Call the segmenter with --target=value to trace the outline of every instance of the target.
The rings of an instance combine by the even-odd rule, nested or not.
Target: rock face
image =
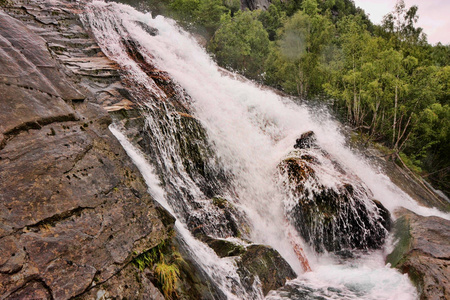
[[[399,216],[394,225],[394,231],[397,242],[394,250],[387,258],[387,262],[401,271],[408,274],[410,278],[417,287],[420,294],[420,299],[450,299],[450,291],[450,221],[437,217],[425,217],[419,216],[408,210],[403,209],[395,213]]]
[[[115,65],[105,57],[83,29],[76,14],[78,8],[69,3],[51,1],[21,2],[17,1],[4,8],[8,13],[0,12],[0,249],[0,299],[15,299],[31,298],[66,299],[84,295],[97,286],[101,286],[100,293],[119,294],[117,287],[128,288],[130,298],[145,298],[152,293],[151,283],[145,291],[136,282],[137,273],[129,263],[136,255],[153,247],[166,238],[173,222],[148,194],[146,185],[138,171],[107,127],[112,120],[100,104],[107,106],[124,101]]]
[[[289,200],[285,204],[287,215],[290,221],[297,229],[306,242],[310,243],[317,252],[329,251],[334,252],[346,249],[370,249],[379,248],[384,242],[390,223],[389,212],[377,201],[372,200],[369,192],[357,177],[347,171],[327,153],[319,148],[315,142],[314,132],[306,132],[296,142],[294,148],[298,149],[290,153],[279,165],[282,183],[288,195]]]
[[[249,9],[250,10],[256,10],[258,9],[265,10],[269,7],[270,3],[270,1],[268,0],[241,0],[241,10]]]

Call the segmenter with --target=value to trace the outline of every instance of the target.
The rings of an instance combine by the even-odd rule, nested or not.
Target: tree
[[[279,33],[279,39],[276,44],[272,49],[271,54],[267,61],[268,70],[267,77],[269,82],[283,87],[287,92],[294,93],[302,97],[306,97],[318,93],[321,89],[323,77],[320,71],[319,64],[321,51],[329,42],[332,30],[332,24],[327,18],[318,14],[317,3],[315,0],[309,0],[303,2],[304,11],[299,11],[285,21]],[[293,72],[288,75],[283,76],[285,71]]]
[[[426,44],[426,36],[423,32],[423,29],[419,27],[417,29],[415,26],[418,20],[418,7],[414,5],[407,9],[403,0],[398,0],[394,8],[394,11],[388,14],[383,17],[382,26],[385,31],[391,37],[391,41],[396,50],[399,50],[403,43],[403,48],[405,48],[405,44],[413,47],[422,44]]]
[[[418,120],[413,130],[414,134],[407,146],[405,150],[413,160],[419,162],[421,167],[431,172],[423,175],[432,181],[436,186],[444,191],[447,195],[450,194],[450,157],[447,150],[450,149],[450,106],[438,103],[434,103],[423,110],[418,116]]]
[[[209,45],[209,50],[213,53],[220,64],[232,70],[234,70],[251,78],[259,80],[262,79],[262,74],[264,70],[264,62],[269,52],[269,40],[267,32],[264,29],[262,24],[258,19],[258,12],[243,11],[245,12],[237,12],[233,18],[229,15],[224,15],[221,21],[221,25],[216,32]]]
[[[270,41],[274,41],[277,36],[277,33],[280,27],[281,28],[286,17],[286,13],[284,11],[280,10],[278,6],[271,3],[266,11],[261,11],[258,18],[261,22],[268,33]]]

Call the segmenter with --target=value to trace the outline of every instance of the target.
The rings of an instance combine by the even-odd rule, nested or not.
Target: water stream
[[[229,299],[260,299],[264,297],[257,284],[250,290],[242,287],[234,262],[229,258],[220,258],[207,246],[194,238],[189,226],[193,215],[205,222],[205,231],[211,236],[230,239],[230,229],[225,226],[215,226],[213,221],[222,217],[207,200],[216,193],[224,196],[242,216],[249,227],[245,237],[253,242],[271,246],[279,252],[299,276],[280,290],[270,292],[266,299],[416,299],[417,294],[409,279],[383,263],[386,250],[392,243],[389,238],[384,248],[358,254],[352,259],[345,260],[330,254],[318,254],[301,239],[286,220],[285,213],[293,200],[280,190],[278,164],[294,150],[295,140],[306,131],[314,131],[319,146],[359,179],[372,198],[378,199],[390,212],[401,205],[421,215],[436,215],[446,218],[450,217],[436,210],[420,206],[391,182],[388,177],[346,146],[338,124],[323,111],[300,105],[269,90],[221,70],[190,34],[179,28],[173,20],[159,16],[153,19],[150,13],[141,13],[128,6],[111,2],[95,1],[88,5],[83,18],[85,25],[90,26],[104,53],[121,66],[123,76],[139,90],[134,96],[140,98],[152,147],[147,155],[130,142],[118,126],[110,128],[144,176],[153,197],[177,218],[176,230],[186,244],[192,256]],[[144,60],[150,61],[159,69],[167,72],[179,88],[179,102],[194,118],[183,122],[178,115],[187,115],[175,106],[156,99],[163,99],[167,95],[142,69],[138,62],[130,58],[129,52],[124,46],[124,40],[134,45]],[[201,162],[204,169],[201,177],[189,171],[189,167],[180,152],[184,149],[177,138],[181,130],[197,133],[206,140],[206,145],[195,145],[209,158]],[[313,272],[304,272],[292,245],[292,236],[303,247]],[[330,172],[317,172],[321,185],[334,190],[339,182]],[[155,35],[149,28],[158,30]]]

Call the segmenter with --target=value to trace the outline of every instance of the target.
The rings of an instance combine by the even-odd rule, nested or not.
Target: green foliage
[[[412,159],[402,152],[400,152],[399,155],[401,159],[406,166],[411,170],[417,174],[419,174],[423,171],[422,170],[418,165],[420,162],[416,160]]]
[[[153,3],[152,1],[152,6],[156,6],[157,12],[162,12],[178,21],[183,26],[192,31],[204,34],[209,39],[220,24],[220,19],[222,15],[230,12],[234,13],[238,9],[237,5],[239,0],[160,0]]]
[[[264,62],[269,50],[269,40],[267,32],[264,29],[262,24],[258,19],[258,12],[252,12],[248,11],[242,12],[238,11],[233,18],[229,15],[224,15],[221,20],[221,26],[216,32],[209,45],[209,50],[213,52],[217,60],[221,65],[245,75],[253,79],[261,79],[264,68]]]
[[[282,11],[277,6],[273,4],[274,2],[269,5],[268,9],[264,11],[261,11],[258,18],[267,32],[270,40],[273,41],[275,40],[277,35],[277,31],[281,28],[286,18],[286,12]]]
[[[296,94],[303,97],[316,94],[321,88],[323,81],[323,72],[319,64],[322,51],[328,44],[332,33],[332,24],[327,18],[318,14],[317,3],[313,0],[303,2],[303,6],[308,13],[303,11],[299,11],[292,16],[284,21],[283,26],[279,31],[279,38],[271,49],[269,56],[266,62],[266,77],[267,83],[277,86],[282,87],[286,92]]]
[[[230,10],[232,17],[238,10],[239,12],[241,4],[240,0],[224,0],[223,3],[224,6]]]
[[[172,299],[172,296],[175,292],[175,287],[180,273],[179,269],[176,265],[172,264],[169,265],[164,262],[156,264],[155,271],[158,282],[161,284],[164,295],[166,299]]]
[[[176,284],[180,275],[180,266],[186,263],[178,252],[174,250],[170,243],[163,241],[155,247],[144,253],[138,256],[133,260],[133,264],[141,271],[147,268],[152,269],[155,275],[156,280],[156,284],[161,290],[163,292],[166,299],[172,299],[172,295],[176,295]]]
[[[159,262],[163,260],[164,256],[162,252],[165,247],[166,247],[166,243],[163,241],[155,247],[146,252],[143,253],[138,256],[133,260],[133,264],[137,267],[142,271],[146,268],[151,268],[155,265],[154,264]]]

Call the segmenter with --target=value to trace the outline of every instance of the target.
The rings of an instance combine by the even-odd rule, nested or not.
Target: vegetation
[[[429,45],[421,28],[417,28],[418,6],[406,7],[403,0],[398,1],[393,11],[385,16],[382,25],[373,25],[368,19],[367,15],[350,0],[289,0],[285,1],[273,0],[267,11],[238,11],[239,1],[233,0],[160,0],[166,3],[166,14],[176,18],[184,26],[204,33],[208,41],[208,49],[220,65],[262,83],[276,87],[287,93],[309,99],[326,102],[342,119],[370,140],[379,142],[391,149],[393,158],[401,159],[414,170],[431,181],[449,196],[450,192],[449,180],[450,156],[446,154],[450,148],[450,100],[450,45]]]
[[[175,251],[171,245],[163,241],[159,245],[136,257],[133,261],[134,265],[142,271],[148,268],[154,271],[155,277],[156,285],[163,293],[166,299],[178,298],[176,292],[176,285],[180,275],[179,263],[183,265],[184,261],[179,253]]]

